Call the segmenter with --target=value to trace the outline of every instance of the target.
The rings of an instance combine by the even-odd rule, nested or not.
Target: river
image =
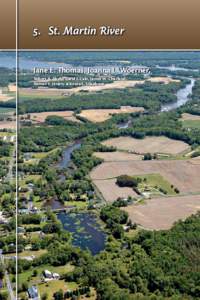
[[[168,70],[173,72],[178,71],[183,71],[190,72],[188,71],[195,72],[199,72],[199,70],[197,69],[190,69],[182,67],[178,67],[174,65],[168,66],[164,66],[156,65],[156,68],[159,69],[163,69]]]
[[[66,147],[63,152],[61,160],[59,161],[56,167],[61,170],[62,169],[66,168],[68,167],[71,160],[71,155],[74,150],[80,148],[81,144],[81,141],[77,141],[71,145]]]
[[[181,89],[177,92],[177,100],[175,102],[162,105],[161,110],[161,112],[170,111],[176,109],[180,107],[188,102],[190,98],[188,97],[192,94],[192,90],[195,83],[195,79],[192,78],[189,84],[185,85],[187,86]]]

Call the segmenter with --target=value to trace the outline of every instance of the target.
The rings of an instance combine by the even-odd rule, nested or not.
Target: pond
[[[101,251],[105,249],[106,235],[104,231],[103,231],[97,221],[97,219],[95,215],[91,213],[68,213],[62,212],[58,214],[57,213],[57,218],[60,220],[63,225],[64,229],[65,229],[71,233],[72,233],[72,238],[73,236],[72,243],[73,245],[79,247],[84,250],[88,249],[94,255],[98,254]]]

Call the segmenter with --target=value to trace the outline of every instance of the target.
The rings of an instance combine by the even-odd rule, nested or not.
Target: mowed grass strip
[[[183,127],[186,128],[196,129],[200,129],[200,119],[198,120],[186,120],[182,121]]]

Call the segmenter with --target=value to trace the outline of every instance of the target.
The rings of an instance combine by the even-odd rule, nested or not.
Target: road
[[[6,179],[7,181],[11,182],[13,179],[13,168],[15,160],[15,152],[16,148],[14,144],[14,147],[11,158],[9,162],[9,166],[8,173]]]
[[[10,280],[9,275],[7,270],[5,270],[5,277],[7,288],[8,291],[10,296],[10,300],[16,300],[16,298],[14,294]],[[3,265],[4,265],[4,258],[2,254],[2,250],[0,253],[0,259]]]

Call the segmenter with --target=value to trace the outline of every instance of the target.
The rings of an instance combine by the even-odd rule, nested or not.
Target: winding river
[[[161,110],[161,112],[168,111],[170,111],[178,108],[187,103],[190,99],[190,97],[188,97],[192,94],[192,90],[193,88],[195,83],[195,79],[192,78],[189,84],[187,84],[184,88],[180,89],[177,93],[177,100],[175,102],[162,105]]]
[[[62,169],[66,168],[68,167],[70,162],[71,162],[71,155],[73,151],[79,148],[80,148],[81,145],[81,141],[77,141],[71,145],[66,147],[63,152],[61,160],[59,161],[56,167],[61,170]]]

